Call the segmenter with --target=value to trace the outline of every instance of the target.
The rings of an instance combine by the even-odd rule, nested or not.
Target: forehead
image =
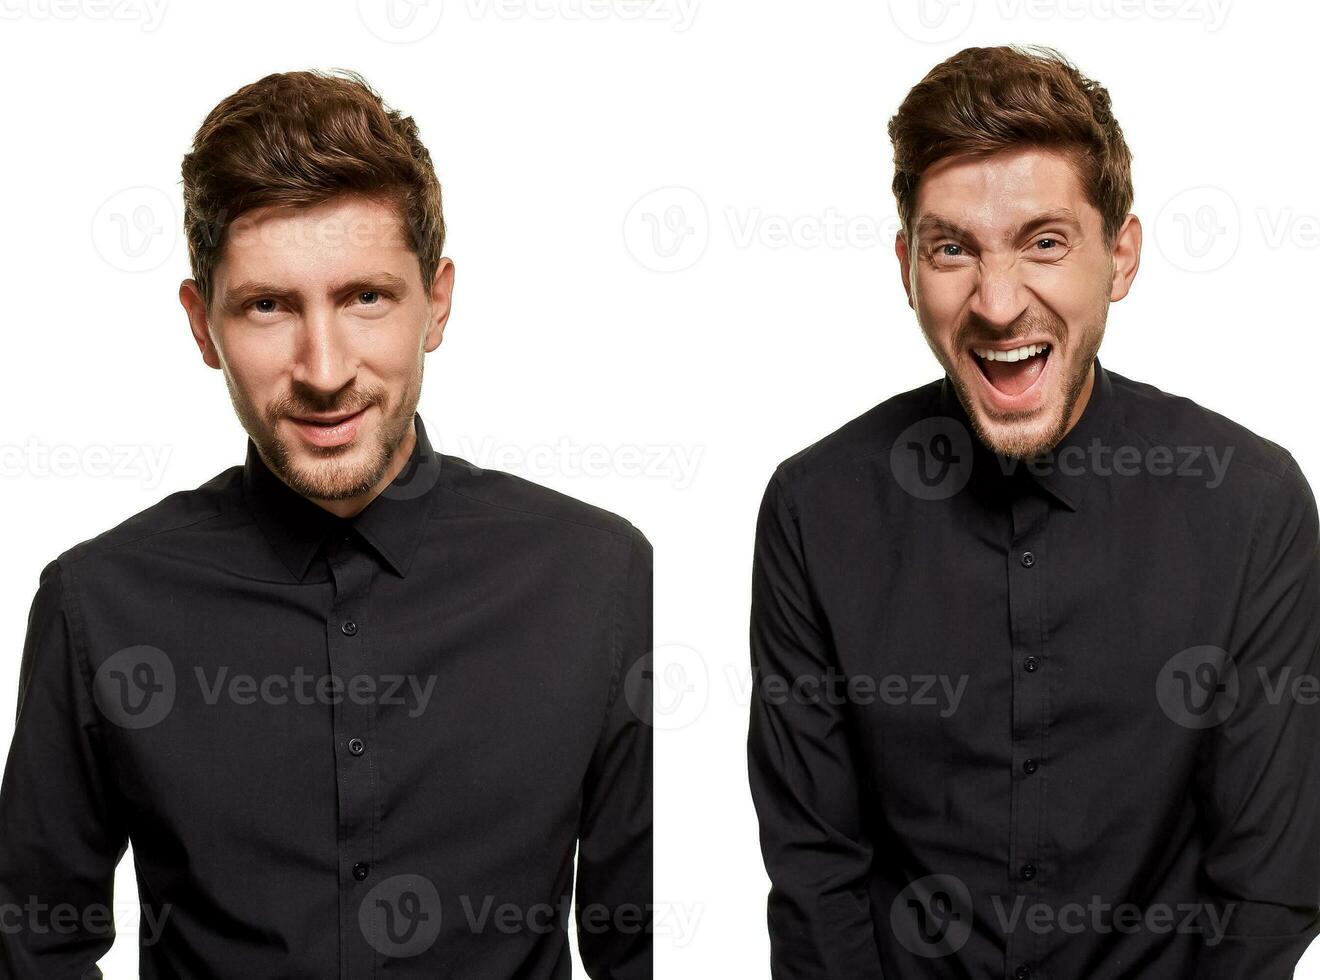
[[[918,183],[913,219],[914,227],[927,213],[936,213],[974,230],[1003,230],[1043,212],[1058,209],[1069,209],[1086,221],[1099,221],[1099,214],[1089,203],[1069,156],[1059,151],[1032,147],[1003,151],[987,156],[955,156],[939,160],[923,173]]]
[[[267,206],[244,212],[229,226],[216,269],[216,286],[259,275],[264,279],[332,280],[352,273],[368,263],[374,267],[407,269],[408,264],[417,264],[397,210],[386,200],[358,195],[341,195],[307,207]]]

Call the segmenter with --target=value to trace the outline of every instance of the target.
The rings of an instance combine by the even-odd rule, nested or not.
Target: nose
[[[336,393],[352,382],[357,372],[357,357],[347,333],[330,311],[311,311],[305,317],[301,325],[292,375],[295,387],[301,387],[311,395],[319,396],[329,403]]]
[[[970,306],[970,312],[989,327],[999,331],[1008,330],[1026,311],[1029,305],[1027,291],[1022,287],[1017,263],[1010,258],[987,260],[978,265],[978,276]]]

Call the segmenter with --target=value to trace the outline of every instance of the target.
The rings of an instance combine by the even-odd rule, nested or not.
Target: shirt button
[[[1023,770],[1028,774],[1032,774],[1036,772],[1038,768],[1038,762],[1034,759],[1026,759],[1023,764]]]
[[[358,629],[357,624],[351,620],[347,620],[341,626],[341,632],[347,636],[351,636],[355,635]]]
[[[1022,554],[1021,559],[1021,564],[1025,567],[1032,567],[1035,563],[1036,559],[1033,552],[1027,551]]]
[[[1014,980],[1029,980],[1030,976],[1030,971],[1028,967],[1024,965],[1019,965],[1014,972]]]
[[[1036,875],[1036,867],[1032,864],[1028,863],[1023,865],[1020,869],[1020,875],[1023,880],[1032,880]]]
[[[362,755],[365,750],[365,744],[362,739],[355,737],[349,740],[348,744],[348,748],[351,754],[358,756]]]
[[[1031,656],[1027,656],[1023,662],[1023,668],[1028,672],[1035,672],[1039,666],[1038,658]]]
[[[361,881],[368,877],[369,871],[369,865],[360,862],[355,864],[352,869],[353,876],[356,880]]]

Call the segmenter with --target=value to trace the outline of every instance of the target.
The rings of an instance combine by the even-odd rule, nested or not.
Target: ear
[[[1110,301],[1118,301],[1126,296],[1137,273],[1139,267],[1142,239],[1142,229],[1139,220],[1135,214],[1129,213],[1119,231],[1112,251],[1113,281],[1111,286]]]
[[[198,346],[205,364],[214,369],[220,369],[220,358],[211,337],[206,306],[195,279],[186,279],[180,284],[179,299],[187,314],[192,335]]]
[[[901,229],[896,235],[895,244],[895,251],[899,262],[903,285],[908,300],[909,306],[915,309],[910,282],[911,264],[907,241],[904,233]]]
[[[455,279],[455,265],[449,258],[442,257],[439,261],[430,292],[430,306],[431,314],[425,341],[425,351],[430,352],[436,349],[442,341],[444,329],[448,321],[452,305],[452,297]]]

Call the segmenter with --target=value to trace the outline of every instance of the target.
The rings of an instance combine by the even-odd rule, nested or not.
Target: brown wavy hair
[[[312,206],[344,193],[366,194],[393,205],[418,257],[423,284],[429,289],[443,252],[445,236],[441,189],[428,151],[421,141],[415,121],[388,107],[360,74],[343,68],[330,72],[311,70],[271,74],[236,91],[214,107],[202,123],[182,164],[184,220],[193,277],[208,308],[213,300],[213,275],[225,242],[225,232],[242,213],[264,206]]]
[[[908,94],[887,126],[894,153],[893,189],[904,236],[911,240],[918,180],[937,160],[956,155],[986,156],[1002,150],[1033,146],[1067,152],[1088,199],[1101,215],[1106,243],[1111,249],[1132,203],[1131,154],[1111,108],[1110,94],[1103,86],[1081,74],[1060,52],[1047,46],[967,47],[933,68]]]

